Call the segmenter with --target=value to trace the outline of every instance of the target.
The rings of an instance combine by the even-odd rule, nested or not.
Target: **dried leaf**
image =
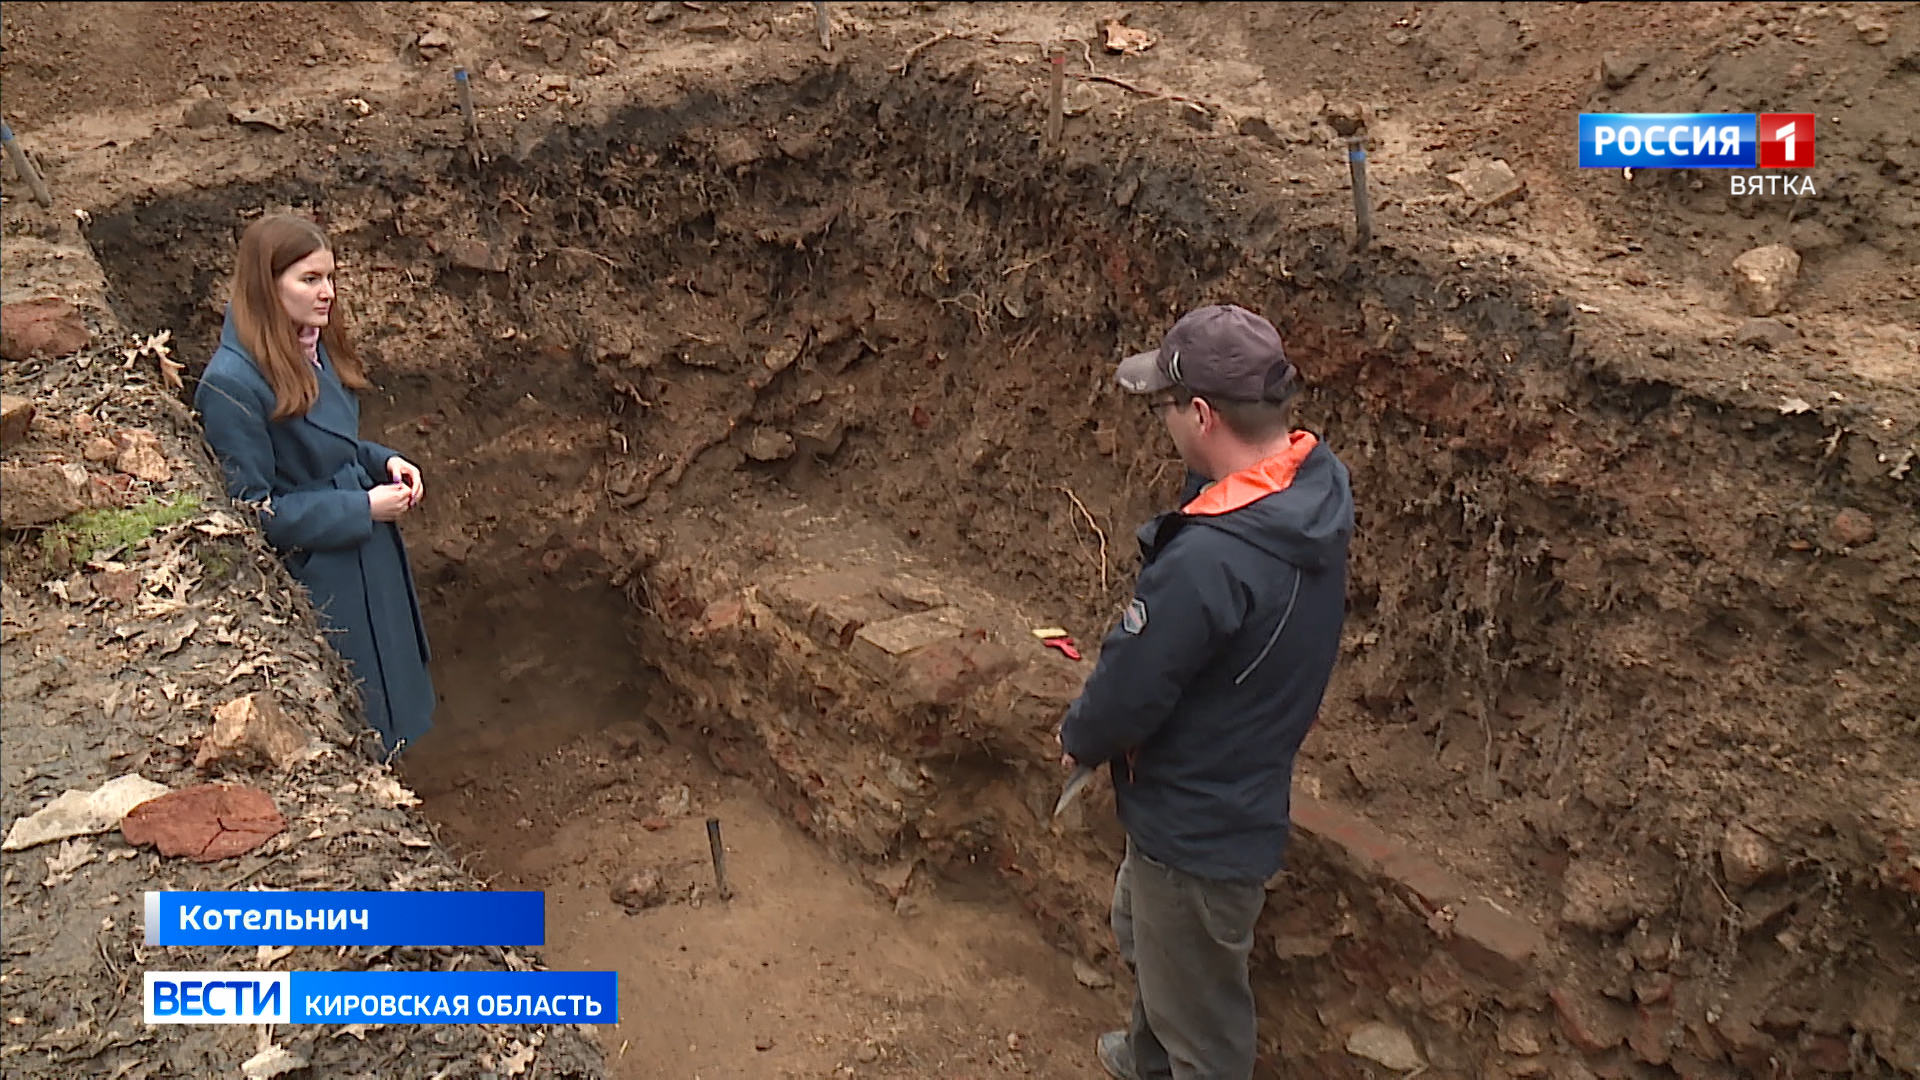
[[[535,1050],[516,1041],[509,1046],[509,1052],[500,1060],[500,1070],[509,1076],[517,1076],[526,1071],[535,1058]]]
[[[13,851],[57,840],[101,833],[117,827],[126,814],[139,804],[167,793],[165,786],[131,773],[110,781],[91,791],[69,790],[32,815],[14,822],[0,846],[0,850]]]
[[[241,534],[246,531],[245,526],[233,515],[220,511],[214,511],[203,521],[196,523],[193,527],[202,534],[212,537]]]
[[[263,971],[292,952],[292,947],[283,946],[279,947],[261,945],[257,947],[256,966]]]
[[[1148,50],[1156,43],[1156,39],[1146,31],[1124,25],[1121,21],[1115,19],[1107,22],[1104,28],[1105,34],[1104,46],[1108,52],[1125,55],[1138,55]]]
[[[390,776],[381,775],[370,778],[366,783],[366,793],[382,806],[389,808],[401,808],[419,805],[421,800],[412,792]]]
[[[1793,415],[1812,411],[1812,406],[1804,400],[1796,397],[1790,397],[1783,400],[1777,408],[1784,415]]]
[[[95,859],[96,853],[92,840],[87,839],[63,841],[56,855],[46,858],[48,877],[42,883],[43,887],[52,888],[70,880],[78,869]]]
[[[278,1045],[271,1045],[242,1064],[242,1071],[247,1080],[265,1080],[308,1067],[309,1060]]]
[[[196,619],[192,619],[165,636],[160,647],[155,656],[162,657],[170,655],[183,647],[186,642],[198,629],[201,623]]]

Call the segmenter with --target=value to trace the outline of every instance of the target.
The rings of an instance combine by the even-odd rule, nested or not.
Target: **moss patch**
[[[136,545],[159,529],[185,520],[199,509],[199,498],[191,493],[178,493],[171,500],[149,499],[137,506],[124,509],[83,511],[47,530],[42,539],[42,560],[49,570],[56,571],[85,562],[99,555]]]

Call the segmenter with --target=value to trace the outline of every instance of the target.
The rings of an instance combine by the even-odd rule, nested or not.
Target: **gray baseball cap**
[[[1120,363],[1115,376],[1123,391],[1144,395],[1180,386],[1199,396],[1225,400],[1284,402],[1298,390],[1298,372],[1288,360],[1279,332],[1267,319],[1236,305],[1216,305],[1197,309],[1183,316],[1165,336],[1159,349],[1128,357]]]

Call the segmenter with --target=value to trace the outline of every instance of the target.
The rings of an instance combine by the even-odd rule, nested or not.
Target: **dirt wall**
[[[1301,413],[1352,465],[1361,512],[1346,658],[1302,765],[1308,841],[1274,901],[1260,978],[1279,1051],[1341,1074],[1343,1033],[1362,1017],[1410,1025],[1442,1070],[1533,1075],[1556,1053],[1615,1075],[1761,1072],[1773,1061],[1911,1072],[1912,818],[1915,605],[1912,488],[1883,468],[1914,414],[1884,389],[1798,412],[1740,380],[1725,355],[1571,303],[1558,285],[1501,256],[1414,237],[1355,258],[1330,207],[1261,191],[1231,144],[1195,158],[1177,102],[1093,121],[1061,158],[1037,157],[1020,87],[956,57],[897,79],[850,69],[806,72],[725,97],[694,86],[667,104],[614,109],[594,127],[529,122],[488,168],[419,168],[372,153],[327,173],[103,214],[92,232],[128,306],[201,342],[236,210],[273,202],[316,206],[340,233],[389,402],[369,409],[392,443],[417,445],[450,496],[425,522],[423,567],[515,565],[501,587],[539,588],[541,573],[606,573],[658,621],[647,655],[686,695],[669,720],[851,857],[966,876],[984,862],[1080,950],[1099,955],[1104,881],[1118,838],[1098,814],[1060,837],[1047,830],[1049,732],[1080,671],[1041,655],[1022,627],[1057,622],[1093,641],[1124,597],[1133,560],[1127,534],[1178,486],[1142,413],[1107,387],[1107,364],[1189,305],[1230,298],[1273,313],[1315,388]],[[898,574],[933,583],[972,645],[863,668],[860,629],[923,613],[886,594]],[[160,279],[130,254],[169,232],[187,256]],[[1139,135],[1156,109],[1175,133]]]

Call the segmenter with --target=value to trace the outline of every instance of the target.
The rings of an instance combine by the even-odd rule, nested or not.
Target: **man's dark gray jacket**
[[[1281,868],[1289,833],[1290,789],[1295,755],[1316,717],[1338,653],[1344,617],[1347,552],[1355,521],[1348,472],[1336,456],[1309,433],[1296,432],[1288,450],[1210,486],[1178,511],[1159,516],[1139,530],[1143,561],[1133,604],[1103,644],[1094,672],[1065,717],[1060,735],[1066,751],[1082,764],[1111,763],[1120,819],[1139,851],[1170,866],[1210,880],[1264,880]]]

